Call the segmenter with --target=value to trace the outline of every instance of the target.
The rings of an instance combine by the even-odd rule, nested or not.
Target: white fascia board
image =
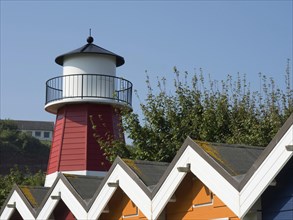
[[[191,152],[189,151],[194,151],[189,147],[188,146],[177,161],[175,165],[164,181],[159,190],[153,198],[152,203],[152,219],[157,219],[163,210],[178,187],[182,181],[186,174],[185,172],[179,172],[177,168],[178,167],[186,167],[188,163],[192,162],[191,161],[189,157]]]
[[[98,219],[99,217],[102,213],[108,202],[116,190],[116,187],[111,187],[106,183],[105,183],[95,199],[91,207],[88,212],[88,219]],[[107,182],[117,182],[119,176],[116,169],[115,168],[107,180]]]
[[[15,202],[16,207],[14,208],[9,208],[6,206],[3,211],[1,216],[0,217],[1,220],[8,219],[10,218],[13,213],[14,209],[17,209],[23,219],[35,219],[34,215],[33,215],[24,202],[21,197],[15,189],[7,204],[14,204]]]
[[[239,213],[239,194],[238,190],[233,187],[220,173],[216,170],[205,160],[198,154],[193,150],[190,152],[191,168],[191,172],[198,178],[199,178],[201,182],[220,198],[223,203],[229,207],[237,216]]]
[[[54,192],[55,193],[51,193],[49,198],[47,200],[45,204],[42,208],[36,219],[38,220],[49,219],[50,216],[54,209],[57,205],[58,204],[58,200],[54,200],[50,197],[53,195],[54,196],[58,196],[58,193]]]
[[[153,215],[153,219],[157,219],[160,214],[166,205],[169,200],[176,190],[183,179],[186,173],[182,173],[178,172],[177,167],[186,166],[188,162],[191,166],[191,172],[197,177],[214,193],[237,215],[239,212],[239,192],[220,174],[206,161],[195,151],[189,146],[188,146],[183,153],[172,170],[155,196],[152,202]]]
[[[150,199],[140,187],[123,169],[118,163],[109,177],[101,190],[95,200],[90,209],[88,213],[88,219],[97,219],[101,215],[103,210],[111,198],[114,193],[116,189],[115,187],[110,187],[107,183],[111,182],[115,182],[119,181],[119,186],[130,199],[130,200],[134,202],[137,206],[149,220],[151,216],[151,203]]]
[[[107,204],[110,199],[116,190],[116,188],[114,187],[105,186],[108,184],[106,184],[96,198],[93,204],[88,212],[88,219],[98,219],[100,215],[101,215]]]
[[[261,195],[263,191],[267,188],[270,183],[281,170],[289,159],[290,159],[293,154],[293,152],[286,150],[286,146],[293,144],[293,124],[283,136],[274,148],[249,180],[243,188],[240,193],[240,217],[244,217],[251,207],[257,200]]]
[[[119,185],[124,192],[130,199],[130,200],[136,204],[136,205],[140,210],[146,217],[147,219],[151,219],[151,200],[148,196],[141,188],[127,173],[120,165],[118,165],[119,173]]]
[[[38,216],[37,219],[48,219],[51,214],[56,206],[60,200],[52,199],[51,196],[59,196],[59,192],[61,192],[61,199],[66,205],[72,213],[77,219],[87,219],[87,212],[72,193],[63,182],[64,181],[60,178],[57,184],[56,184],[49,197]]]
[[[61,184],[61,188],[60,190],[61,194],[61,198],[66,205],[72,213],[76,218],[77,219],[87,219],[87,212],[77,199],[62,181]]]

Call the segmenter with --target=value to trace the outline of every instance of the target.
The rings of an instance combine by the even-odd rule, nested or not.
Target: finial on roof
[[[89,29],[89,38],[88,36],[87,41],[90,45],[94,40],[94,39],[91,35],[91,29]]]

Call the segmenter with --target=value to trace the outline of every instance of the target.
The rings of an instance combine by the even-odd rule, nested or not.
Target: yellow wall
[[[235,214],[214,194],[206,187],[204,185],[200,180],[196,178],[193,174],[190,173],[186,175],[183,181],[178,188],[175,193],[175,198],[173,195],[172,199],[176,198],[176,202],[169,202],[166,207],[164,211],[166,220],[177,220],[181,219],[188,220],[186,219],[195,220],[204,220],[216,218],[227,218],[227,217],[231,220],[239,220]]]
[[[99,220],[119,220],[124,219],[135,220],[139,220],[146,219],[146,218],[143,214],[129,198],[120,188],[118,188],[108,203],[107,207],[109,211],[109,213],[104,213],[100,216]]]

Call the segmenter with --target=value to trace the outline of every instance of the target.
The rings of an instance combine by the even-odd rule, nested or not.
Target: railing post
[[[81,92],[81,97],[83,100],[83,77],[84,75],[82,73],[81,77],[82,75],[82,79]]]

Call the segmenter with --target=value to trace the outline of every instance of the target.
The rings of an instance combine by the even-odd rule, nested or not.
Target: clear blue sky
[[[258,73],[262,72],[276,80],[278,84],[282,89],[287,58],[292,59],[292,1],[144,1],[140,2],[130,1],[1,1],[1,113],[0,118],[4,118],[28,120],[55,120],[54,116],[43,109],[45,100],[45,81],[62,73],[62,68],[54,62],[56,56],[85,45],[90,27],[96,44],[124,57],[126,61],[125,65],[117,69],[117,75],[132,81],[142,100],[145,96],[145,70],[147,70],[151,78],[155,83],[157,76],[172,80],[173,76],[172,71],[174,65],[181,71],[191,71],[201,68],[214,79],[225,79],[228,74],[236,76],[237,72],[247,75],[248,80],[257,87],[258,83]],[[139,102],[134,95],[133,106],[135,112],[139,111]]]

